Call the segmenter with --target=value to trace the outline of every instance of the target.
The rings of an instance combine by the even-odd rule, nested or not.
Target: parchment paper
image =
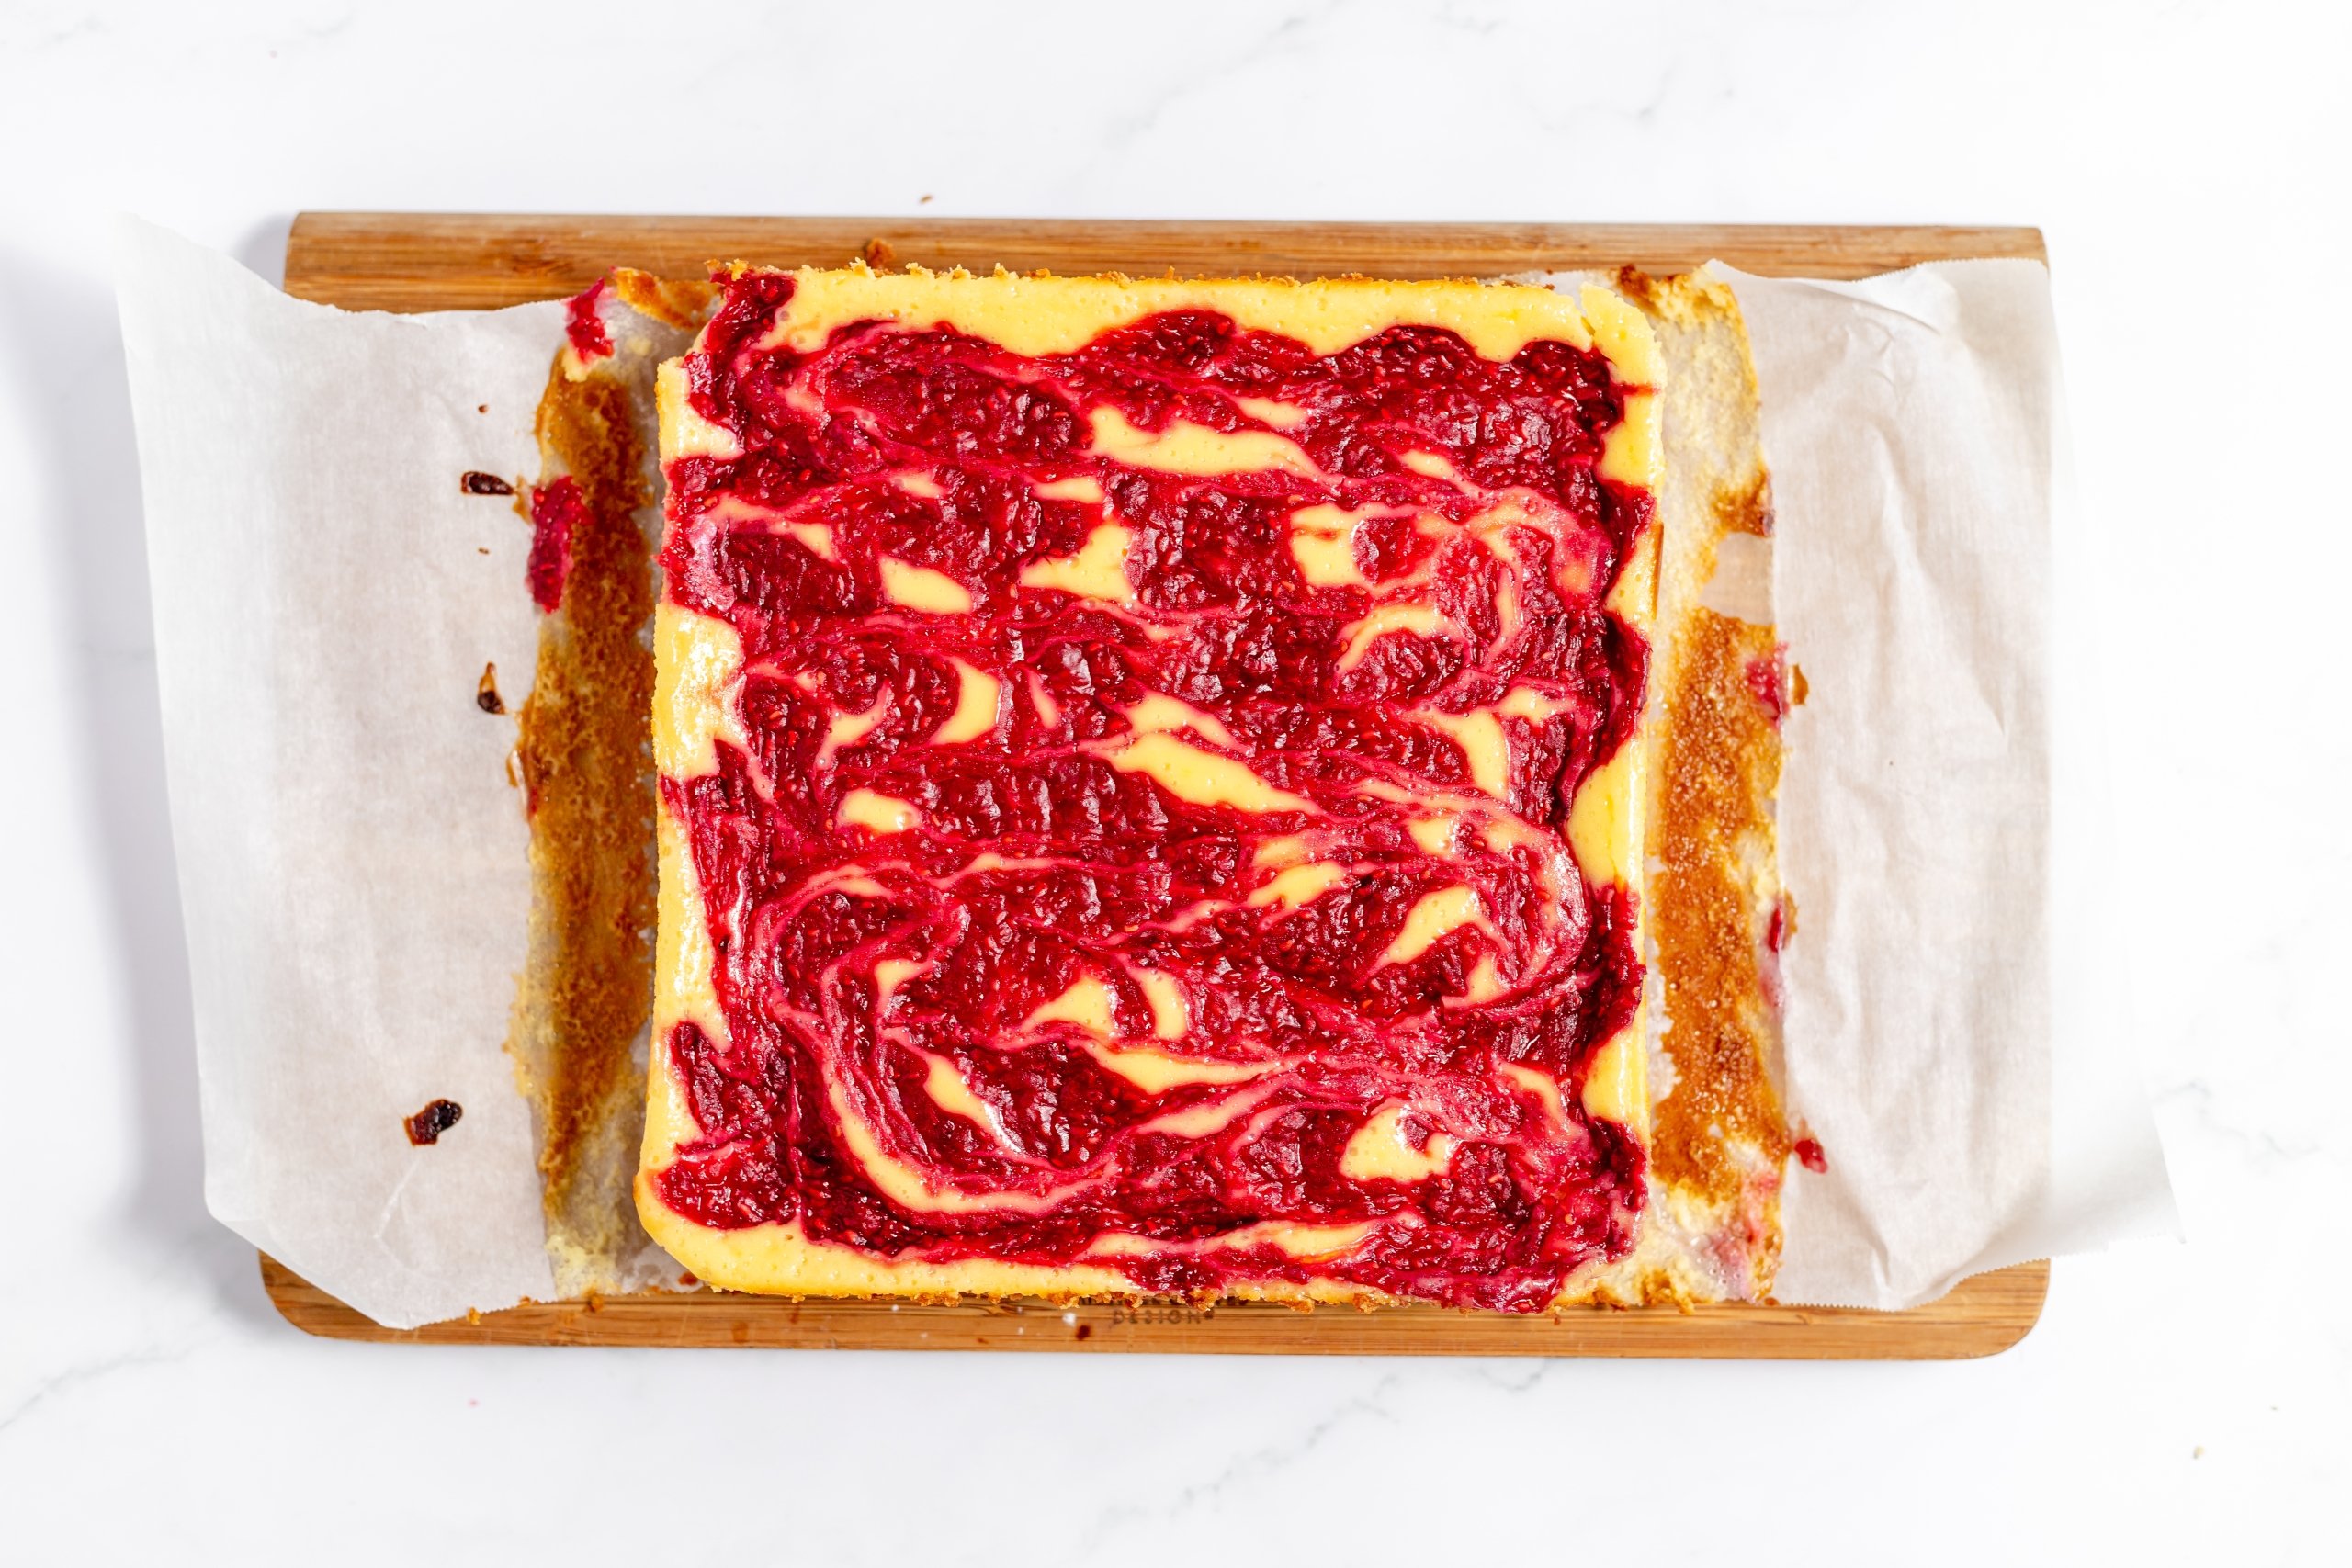
[[[1788,1101],[1826,1149],[1826,1173],[1791,1170],[1781,1300],[1895,1308],[1932,1299],[1970,1273],[2177,1230],[2177,1219],[2136,1062],[2104,901],[2111,856],[2093,680],[2098,663],[2066,452],[2062,378],[2046,269],[2027,260],[1930,264],[1855,284],[1769,279],[1729,272],[1750,332],[1778,517],[1771,570],[1776,621],[1811,694],[1789,717],[1779,832],[1783,874],[1797,904],[1796,933],[1784,954]]]
[[[503,501],[462,493],[461,472],[535,472],[530,419],[561,324],[559,306],[414,317],[345,313],[289,299],[223,257],[130,220],[119,232],[119,282],[146,501],[169,783],[197,1011],[209,1206],[222,1222],[378,1321],[402,1327],[549,1293],[529,1118],[502,1048],[524,952],[529,886],[521,802],[503,771],[514,726],[472,705],[482,664],[495,660],[511,709],[533,669],[537,626],[522,577],[527,531]],[[2050,850],[2051,538],[2063,499],[2057,369],[2045,275],[2029,264],[1963,262],[1847,286],[1735,278],[1754,336],[1781,522],[1773,564],[1779,620],[1813,691],[1791,722],[1781,850],[1801,917],[1788,963],[1791,1102],[1828,1150],[1827,1174],[1793,1176],[1783,1299],[1894,1307],[1928,1299],[1970,1272],[2170,1226],[2170,1194],[2094,945],[2095,854]],[[434,1147],[410,1147],[400,1120],[436,1096],[459,1100],[465,1119]]]
[[[189,947],[209,1208],[227,1225],[379,1322],[403,1327],[551,1293],[529,1115],[503,1048],[526,945],[530,887],[522,800],[504,772],[515,723],[476,707],[476,682],[494,660],[510,711],[527,690],[537,650],[536,612],[523,584],[528,530],[505,499],[464,493],[466,469],[517,478],[538,467],[530,422],[563,325],[560,305],[419,317],[345,313],[288,298],[223,256],[129,220],[118,230],[118,282],[144,491],[172,823]],[[437,1097],[459,1102],[463,1119],[433,1146],[411,1146],[401,1119]]]

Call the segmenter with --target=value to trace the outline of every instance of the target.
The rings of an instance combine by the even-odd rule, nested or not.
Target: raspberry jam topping
[[[608,330],[602,318],[599,306],[608,290],[608,280],[601,277],[587,289],[566,301],[566,333],[569,343],[578,359],[584,365],[611,355],[614,347]]]
[[[1542,340],[1497,363],[1440,327],[1393,327],[1332,355],[1199,309],[1148,316],[1064,354],[1025,357],[957,331],[860,321],[802,354],[773,329],[795,280],[757,272],[735,278],[684,373],[694,412],[731,436],[738,455],[676,457],[668,465],[667,601],[730,626],[743,655],[709,772],[661,781],[704,901],[723,1036],[681,1022],[665,1042],[700,1134],[655,1180],[665,1204],[711,1228],[781,1224],[876,1256],[1104,1268],[1156,1292],[1313,1280],[1460,1305],[1540,1310],[1577,1269],[1626,1253],[1643,1196],[1643,1150],[1630,1130],[1583,1108],[1591,1058],[1635,1013],[1643,981],[1628,894],[1580,870],[1566,840],[1577,788],[1624,743],[1641,711],[1647,648],[1603,603],[1650,515],[1650,498],[1596,471],[1627,392],[1600,352]]]
[[[554,613],[560,605],[572,564],[574,536],[582,527],[584,502],[578,482],[567,475],[529,490],[528,505],[533,533],[526,561],[526,581],[534,602],[542,612]]]

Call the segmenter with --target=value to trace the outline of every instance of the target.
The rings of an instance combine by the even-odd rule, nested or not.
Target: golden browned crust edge
[[[1666,539],[1652,683],[1657,745],[1649,826],[1649,912],[1667,1091],[1653,1101],[1652,1168],[1662,1226],[1677,1231],[1724,1295],[1768,1297],[1780,1254],[1779,1187],[1791,1139],[1776,1083],[1780,1029],[1770,933],[1781,901],[1773,815],[1782,759],[1776,708],[1786,705],[1774,627],[1719,613],[1701,602],[1724,541],[1736,534],[1769,538],[1773,522],[1759,433],[1757,389],[1739,309],[1727,286],[1692,274],[1656,280],[1629,268],[1617,276],[1619,290],[1650,316],[1668,370],[1665,401],[1667,475],[1660,502]]]
[[[628,1190],[643,1110],[637,1055],[650,1010],[654,910],[653,786],[650,742],[653,660],[646,635],[656,594],[651,545],[639,514],[651,501],[642,411],[626,379],[559,351],[536,416],[544,482],[567,475],[580,486],[586,514],[571,538],[572,562],[558,610],[543,618],[534,682],[519,714],[518,755],[528,807],[534,892],[529,949],[507,1047],[536,1116],[548,1247],[560,1295],[625,1286],[622,1261],[647,1247]]]
[[[614,269],[610,279],[620,301],[650,319],[679,332],[693,332],[707,313],[718,293],[714,285],[702,280],[662,278],[633,268],[622,267]]]

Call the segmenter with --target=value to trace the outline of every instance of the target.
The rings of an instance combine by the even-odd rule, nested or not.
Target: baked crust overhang
[[[1780,1193],[1792,1139],[1780,1096],[1779,953],[1795,931],[1795,910],[1779,881],[1774,818],[1782,759],[1780,719],[1803,695],[1803,674],[1786,664],[1770,617],[1769,543],[1774,522],[1755,376],[1737,301],[1727,284],[1699,273],[1656,279],[1628,267],[1610,280],[1650,319],[1662,364],[1664,468],[1658,502],[1663,540],[1652,682],[1656,750],[1647,823],[1654,1041],[1649,1245],[1691,1298],[1768,1299],[1781,1252]]]
[[[621,268],[571,303],[568,339],[555,354],[535,419],[541,472],[517,493],[516,508],[534,527],[529,585],[544,614],[529,694],[519,704],[513,779],[526,794],[534,896],[526,955],[506,1044],[537,1134],[548,1252],[560,1296],[617,1292],[675,1275],[639,1226],[631,1193],[642,1126],[642,1070],[650,999],[655,896],[650,716],[654,664],[647,633],[660,585],[652,557],[660,536],[652,392],[655,365],[684,348],[713,294],[707,283],[666,281]]]
[[[993,588],[944,558],[927,564],[884,554],[795,513],[789,504],[762,511],[710,476],[742,458],[808,457],[801,448],[746,452],[742,436],[707,418],[710,365],[690,358],[662,372],[662,454],[672,485],[669,550],[673,590],[657,613],[654,750],[663,785],[660,822],[661,903],[648,1118],[638,1202],[648,1229],[700,1279],[735,1288],[803,1294],[1100,1294],[1172,1289],[1272,1299],[1363,1300],[1402,1283],[1403,1293],[1428,1294],[1416,1276],[1358,1267],[1374,1244],[1393,1245],[1386,1215],[1334,1225],[1312,1204],[1202,1235],[1106,1229],[1081,1250],[1043,1261],[961,1246],[975,1215],[1046,1213],[1089,1179],[1084,1168],[1038,1160],[1034,1146],[995,1150],[978,1164],[1016,1175],[994,1185],[932,1160],[922,1126],[892,1115],[891,1095],[908,1087],[868,1066],[863,1079],[848,1062],[800,1062],[781,1091],[801,1138],[853,1163],[861,1198],[890,1210],[892,1244],[852,1246],[814,1235],[797,1214],[721,1224],[684,1213],[669,1200],[681,1158],[707,1160],[741,1129],[707,1127],[759,1069],[729,1049],[753,993],[749,982],[757,908],[707,897],[702,883],[727,862],[708,846],[699,861],[689,798],[695,784],[731,766],[728,788],[766,793],[757,809],[777,809],[769,795],[782,782],[801,818],[796,832],[841,836],[862,858],[824,894],[856,900],[868,886],[888,889],[866,863],[890,860],[898,841],[924,834],[927,805],[825,775],[874,732],[880,703],[851,711],[820,673],[810,694],[828,733],[814,755],[815,774],[782,781],[740,764],[757,756],[777,756],[776,735],[809,722],[769,685],[751,705],[745,694],[775,649],[754,649],[747,669],[743,633],[700,586],[701,609],[676,603],[682,575],[712,569],[710,516],[715,505],[729,527],[752,524],[763,539],[838,568],[872,629],[904,637],[910,624],[941,627],[924,617],[967,615]],[[795,396],[833,417],[813,383],[842,343],[916,339],[953,322],[964,355],[1016,383],[1046,361],[1082,350],[1114,329],[1205,313],[1242,333],[1276,333],[1324,359],[1399,327],[1468,347],[1487,367],[1508,363],[1532,343],[1600,360],[1618,412],[1586,459],[1586,484],[1597,470],[1615,494],[1653,491],[1658,481],[1657,364],[1648,324],[1612,293],[1596,288],[1575,299],[1538,289],[1429,284],[1057,280],[874,274],[857,270],[800,273],[771,318],[732,325],[728,353],[761,356],[759,395],[775,399],[764,415],[790,424]],[[1030,589],[1066,597],[1070,615],[1128,615],[1143,624],[1142,637],[1178,635],[1143,612],[1123,566],[1136,537],[1115,505],[1085,500],[1088,482],[1100,496],[1103,478],[1248,490],[1268,476],[1287,474],[1298,493],[1283,505],[1296,583],[1348,608],[1337,657],[1361,657],[1385,643],[1435,641],[1464,629],[1446,626],[1441,587],[1392,586],[1387,576],[1364,570],[1363,550],[1348,531],[1364,527],[1363,504],[1337,508],[1331,479],[1291,435],[1312,422],[1300,408],[1162,375],[1174,404],[1155,411],[1111,396],[1088,406],[1090,476],[1073,473],[1040,481],[1057,499],[1102,506],[1093,526],[1018,563]],[[1384,826],[1405,828],[1424,864],[1481,853],[1461,831],[1475,825],[1498,866],[1509,859],[1498,843],[1524,852],[1527,865],[1576,869],[1576,890],[1618,888],[1625,921],[1639,921],[1649,788],[1647,732],[1636,725],[1556,811],[1541,808],[1512,776],[1521,752],[1558,744],[1565,693],[1538,684],[1435,698],[1388,716],[1400,729],[1428,733],[1427,755],[1443,760],[1431,778],[1384,773],[1371,780],[1399,795]],[[1191,806],[1268,813],[1294,831],[1253,835],[1227,908],[1259,910],[1264,922],[1293,918],[1319,898],[1353,897],[1365,845],[1329,842],[1328,799],[1282,787],[1305,777],[1234,734],[1238,711],[1221,719],[1156,690],[1114,705],[1119,722],[1104,734],[1078,737],[1117,773],[1148,776],[1154,799],[1179,817]],[[1184,1023],[1186,1010],[1215,1009],[1215,998],[1177,970],[1107,964],[1095,963],[1062,993],[1045,998],[1011,1030],[1048,1038],[1066,1055],[1081,1050],[1126,1084],[1179,1090],[1177,1100],[1146,1106],[1151,1115],[1193,1116],[1207,1126],[1219,1102],[1243,1097],[1259,1073],[1295,1072],[1253,1061],[1249,1040],[1208,1041]],[[1464,873],[1462,882],[1422,876],[1427,888],[1392,926],[1382,964],[1413,964],[1444,942],[1456,992],[1443,1005],[1502,1011],[1517,988],[1542,981],[1544,972],[1502,937],[1522,930],[1495,906],[1502,894]],[[1645,1145],[1649,1118],[1640,1008],[1579,1058],[1568,1082],[1532,1082],[1488,1064],[1489,1111],[1507,1103],[1521,1118],[1549,1114],[1587,1139],[1602,1131],[1636,1151]],[[1487,1134],[1503,1144],[1509,1132],[1416,1094],[1414,1082],[1399,1077],[1396,1094],[1359,1104],[1341,1159],[1389,1197],[1417,1183],[1454,1181],[1453,1167]],[[1538,581],[1524,575],[1526,555],[1571,559],[1563,517],[1471,483],[1453,464],[1439,460],[1410,466],[1419,479],[1476,497],[1476,506],[1454,505],[1453,525],[1481,517],[1484,536],[1438,526],[1439,546],[1485,552],[1496,597],[1459,617],[1501,624],[1576,575],[1572,567]],[[1651,1246],[1629,1212],[1611,1245],[1579,1262],[1540,1297],[1485,1301],[1483,1304],[1542,1305],[1585,1300],[1633,1301],[1689,1292],[1690,1282]],[[1619,627],[1647,630],[1656,595],[1656,531],[1645,523],[1619,542],[1606,588],[1606,611]],[[913,1052],[929,1066],[915,1089],[927,1100],[917,1118],[960,1117],[978,1136],[1007,1111],[963,1079],[968,1065],[942,1051]],[[1018,706],[1053,728],[1035,694],[1011,690],[1012,669],[956,664],[965,684],[944,723],[903,744],[928,745],[960,724],[964,705],[984,694],[996,723],[988,733],[1012,746]],[[916,959],[869,956],[872,967],[848,984],[849,1006],[872,1009],[852,1034],[880,1039],[895,987],[922,984]],[[898,480],[908,494],[935,500],[943,468],[919,464]],[[1552,1156],[1576,1137],[1525,1136],[1510,1154]],[[1417,837],[1408,825],[1450,815],[1468,819],[1439,835]],[[955,462],[986,466],[990,449],[966,444]],[[898,871],[923,865],[932,887],[941,886],[938,868],[917,852]],[[1008,838],[1001,845],[964,844],[975,857],[1023,848]],[[799,1157],[770,1126],[767,1154]],[[693,1044],[694,1060],[679,1061],[673,1042]],[[1402,838],[1389,835],[1401,862],[1410,863]],[[765,425],[749,446],[773,440],[775,428]],[[952,432],[935,458],[954,457]],[[824,807],[821,824],[807,817],[809,804]],[[1639,929],[1617,933],[1638,945]],[[817,570],[797,558],[792,571]]]

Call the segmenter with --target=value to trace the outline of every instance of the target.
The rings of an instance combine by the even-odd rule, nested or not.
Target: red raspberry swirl
[[[692,408],[736,436],[741,454],[668,465],[667,600],[733,627],[745,656],[716,772],[661,783],[705,901],[727,1042],[684,1023],[666,1041],[700,1133],[655,1181],[662,1202],[710,1228],[797,1222],[811,1238],[886,1258],[1105,1266],[1155,1292],[1313,1280],[1464,1306],[1537,1311],[1580,1269],[1630,1250],[1645,1162],[1634,1134],[1580,1107],[1589,1061],[1634,1012],[1644,979],[1625,892],[1587,879],[1564,842],[1574,792],[1627,739],[1642,705],[1647,647],[1603,602],[1650,515],[1650,496],[1596,472],[1628,392],[1600,352],[1544,340],[1495,363],[1444,329],[1398,326],[1329,355],[1203,310],[1153,315],[1064,354],[1027,358],[959,332],[854,323],[807,355],[766,340],[795,280],[756,272],[734,279],[686,372]],[[1294,446],[1301,459],[1211,476],[1171,471],[1137,453],[1181,426]],[[1173,785],[1143,761],[1157,754],[1238,764],[1264,792],[1250,803]],[[1073,592],[1064,564],[1115,553],[1123,528],[1126,602]],[[969,605],[904,603],[909,574],[938,573]],[[1277,1246],[1278,1226],[1313,1227],[1322,1248]],[[1477,756],[1486,727],[1507,740],[1507,766]],[[910,1202],[876,1156],[936,1199]]]

